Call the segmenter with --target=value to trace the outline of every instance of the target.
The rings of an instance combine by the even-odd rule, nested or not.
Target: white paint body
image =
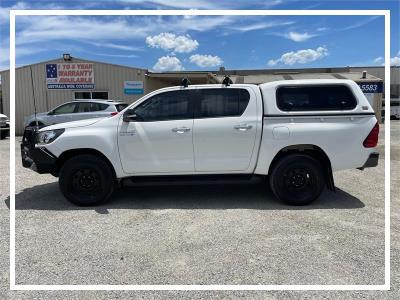
[[[292,80],[272,82],[260,85],[236,84],[226,87],[222,85],[207,85],[183,87],[171,87],[155,91],[143,97],[128,108],[133,108],[158,93],[183,89],[232,88],[245,88],[250,94],[250,101],[242,116],[149,122],[123,122],[123,111],[114,117],[86,120],[55,125],[44,128],[40,131],[62,128],[66,131],[53,142],[44,147],[57,157],[66,151],[77,149],[93,149],[102,153],[113,165],[117,178],[147,175],[220,174],[256,174],[267,175],[272,161],[279,151],[286,147],[296,145],[314,145],[322,149],[329,158],[333,171],[362,167],[375,148],[363,148],[363,142],[377,121],[374,115],[365,115],[374,111],[356,83],[349,80]],[[277,107],[275,94],[278,87],[282,85],[301,85],[303,84],[344,84],[351,88],[358,102],[356,108],[350,111],[327,111],[305,112],[284,112]]]

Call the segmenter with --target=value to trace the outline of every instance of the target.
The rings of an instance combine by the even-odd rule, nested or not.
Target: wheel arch
[[[324,171],[327,186],[329,190],[335,191],[335,188],[331,162],[328,156],[325,151],[321,148],[315,145],[311,144],[297,144],[293,145],[287,146],[279,150],[269,165],[268,174],[270,174],[273,169],[278,161],[283,157],[292,154],[305,154],[310,156],[317,160],[322,164]]]
[[[79,148],[77,149],[72,149],[64,151],[57,159],[56,166],[56,171],[57,175],[58,173],[65,162],[69,159],[73,157],[78,155],[87,154],[94,155],[99,157],[105,161],[112,171],[115,180],[117,177],[115,168],[109,159],[100,151],[96,149],[90,148]]]

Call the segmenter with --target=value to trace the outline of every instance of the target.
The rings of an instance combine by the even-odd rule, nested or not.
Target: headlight
[[[54,130],[50,130],[39,132],[37,133],[36,138],[36,144],[41,145],[49,144],[59,137],[65,130],[66,129],[56,129]]]

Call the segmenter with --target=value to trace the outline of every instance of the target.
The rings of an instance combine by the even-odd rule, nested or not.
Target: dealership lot
[[[99,207],[79,208],[66,201],[59,192],[57,179],[49,175],[40,175],[21,167],[18,141],[16,147],[16,284],[384,284],[384,167],[382,158],[378,167],[362,171],[352,170],[335,173],[337,193],[326,191],[316,203],[305,207],[289,207],[277,202],[262,182],[239,184],[160,185],[128,187],[117,192],[112,201]],[[398,139],[400,122],[392,121],[392,270],[399,268],[399,178],[400,143]],[[1,176],[1,207],[2,269],[8,269],[8,176],[8,155],[9,139],[0,142]],[[399,289],[397,273],[392,272],[393,289]],[[8,285],[7,271],[1,274],[2,286]],[[382,129],[379,150],[383,159],[384,142]]]

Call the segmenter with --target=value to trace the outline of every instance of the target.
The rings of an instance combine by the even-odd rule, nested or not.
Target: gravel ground
[[[244,184],[161,185],[129,187],[117,192],[110,203],[94,208],[79,208],[66,201],[60,194],[56,178],[46,175],[40,175],[21,167],[19,151],[17,147],[16,168],[16,284],[384,284],[384,165],[381,159],[378,167],[363,171],[351,170],[335,173],[336,193],[326,191],[316,203],[306,207],[288,207],[277,202],[261,181]],[[399,122],[392,122],[392,290],[388,292],[334,292],[133,292],[17,292],[8,290],[9,237],[8,158],[9,140],[0,141],[0,165],[3,175],[0,182],[1,280],[0,298],[78,298],[82,299],[125,298],[339,298],[398,298],[400,278],[395,270],[399,270],[399,173],[400,159]],[[379,150],[383,152],[384,139],[382,130]]]

